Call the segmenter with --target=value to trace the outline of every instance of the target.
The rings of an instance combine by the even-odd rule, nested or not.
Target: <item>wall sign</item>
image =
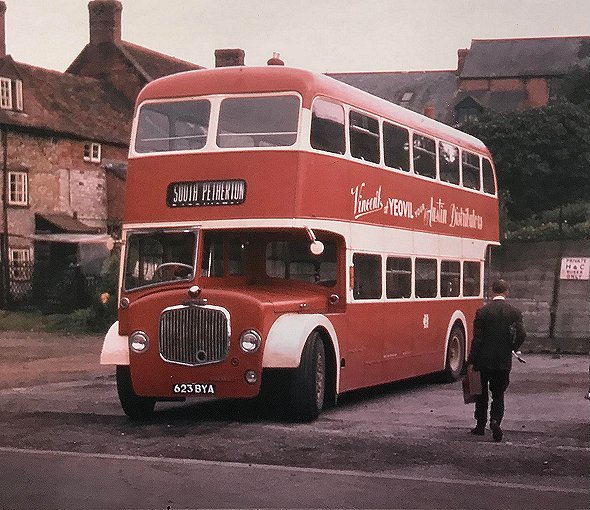
[[[246,181],[239,179],[234,180],[174,182],[168,185],[166,197],[166,202],[169,207],[214,206],[215,205],[237,205],[244,202],[246,194]]]
[[[561,264],[560,279],[569,280],[590,280],[590,258],[577,258],[567,257],[562,259]]]

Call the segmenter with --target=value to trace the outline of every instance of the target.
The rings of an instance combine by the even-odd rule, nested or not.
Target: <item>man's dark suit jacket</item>
[[[512,365],[512,351],[519,348],[526,338],[521,312],[504,299],[494,299],[476,312],[474,323],[474,331],[472,347],[468,362],[473,365],[475,370],[488,369],[495,369],[510,370]]]

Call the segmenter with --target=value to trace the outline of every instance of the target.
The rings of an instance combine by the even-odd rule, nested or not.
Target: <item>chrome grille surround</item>
[[[192,366],[202,365],[219,362],[226,358],[229,352],[230,336],[230,319],[229,312],[224,308],[208,305],[179,305],[164,309],[160,317],[159,332],[159,350],[161,358],[168,362]]]

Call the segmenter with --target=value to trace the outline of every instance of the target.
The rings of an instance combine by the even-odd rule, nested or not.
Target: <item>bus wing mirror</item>
[[[304,227],[309,237],[311,242],[310,247],[310,251],[312,254],[317,256],[322,254],[324,251],[324,244],[320,241],[318,241],[312,229],[308,227]]]
[[[324,244],[320,241],[316,240],[310,243],[310,250],[312,254],[317,256],[322,254],[324,251]]]

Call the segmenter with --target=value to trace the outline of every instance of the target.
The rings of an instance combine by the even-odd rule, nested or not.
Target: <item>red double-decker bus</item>
[[[490,154],[481,141],[445,125],[375,97],[330,78],[302,70],[274,66],[263,68],[237,67],[189,72],[163,78],[148,84],[138,97],[130,147],[125,205],[118,322],[106,334],[100,363],[116,365],[118,392],[124,412],[136,420],[151,415],[156,401],[190,397],[253,398],[262,393],[277,399],[297,420],[312,420],[342,392],[436,372],[449,381],[457,378],[465,361],[475,310],[482,304],[485,260],[488,247],[498,243],[498,204],[496,182]]]

